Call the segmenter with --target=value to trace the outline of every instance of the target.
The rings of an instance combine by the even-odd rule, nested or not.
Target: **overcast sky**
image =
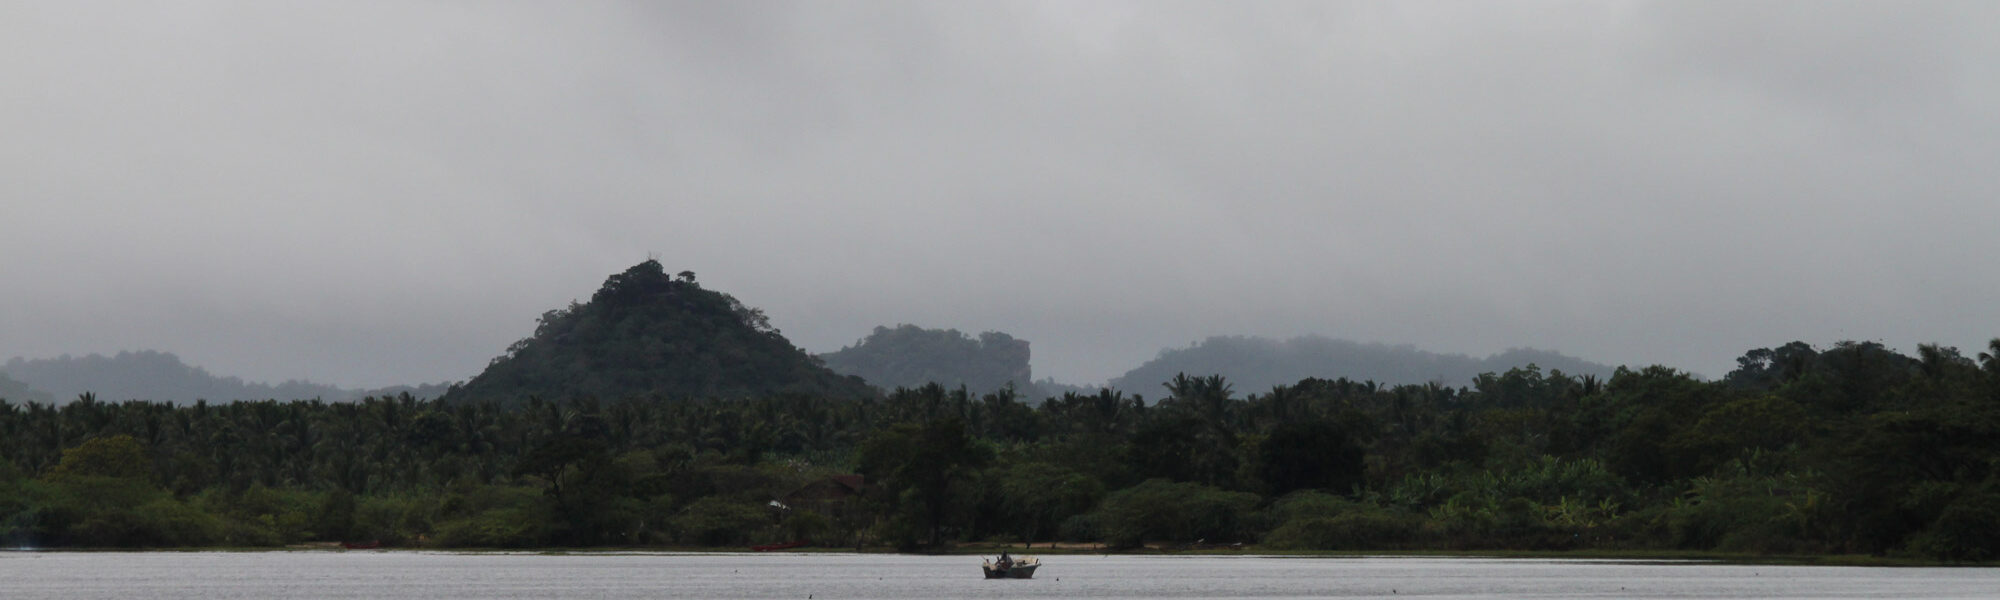
[[[158,348],[221,375],[367,386],[466,379],[533,327],[537,314],[589,296],[608,275],[651,257],[764,310],[795,344],[824,353],[893,323],[1005,332],[1032,341],[1036,376],[1101,383],[1171,347],[1216,334],[1321,335],[1480,355],[1525,345],[1615,364],[1664,364],[1718,377],[1748,348],[1871,339],[1905,350],[1935,341],[1976,353],[2000,326],[2000,2],[1827,2],[986,2],[455,2],[342,0],[337,2],[0,2],[0,359]]]

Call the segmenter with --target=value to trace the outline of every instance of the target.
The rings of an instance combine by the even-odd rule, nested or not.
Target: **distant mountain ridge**
[[[120,352],[112,356],[97,354],[38,359],[13,358],[0,368],[0,373],[25,385],[31,395],[20,399],[8,394],[0,382],[0,397],[13,401],[66,402],[88,392],[101,401],[141,400],[190,404],[198,399],[219,402],[242,400],[289,400],[312,399],[343,401],[408,392],[417,397],[436,397],[444,391],[444,385],[400,386],[371,390],[349,389],[297,379],[274,385],[215,375],[202,368],[189,365],[173,353],[145,350]]]
[[[1357,342],[1315,335],[1281,339],[1244,336],[1214,336],[1186,348],[1162,350],[1157,357],[1111,381],[1106,386],[1131,393],[1152,394],[1177,374],[1225,376],[1238,391],[1260,391],[1276,385],[1290,385],[1308,377],[1368,380],[1393,385],[1439,382],[1451,386],[1468,386],[1479,373],[1498,372],[1535,363],[1545,372],[1559,370],[1570,375],[1610,376],[1615,368],[1550,351],[1518,348],[1480,359],[1461,354],[1442,354],[1419,350],[1412,346]]]
[[[854,345],[815,357],[786,341],[761,313],[724,293],[700,288],[689,271],[670,277],[657,261],[648,261],[607,279],[590,301],[546,312],[532,336],[514,343],[475,378],[459,384],[431,384],[359,390],[295,379],[274,385],[215,375],[170,353],[150,350],[39,359],[14,358],[0,365],[0,398],[12,402],[67,402],[88,391],[101,401],[149,400],[169,402],[315,399],[341,401],[398,395],[447,399],[599,396],[749,397],[788,392],[841,398],[872,396],[889,389],[935,383],[986,393],[1011,383],[1022,397],[1036,399],[1071,391],[1091,394],[1097,387],[1032,380],[1030,342],[994,330],[973,337],[954,329],[928,329],[913,325],[879,327]],[[1517,348],[1482,358],[1417,350],[1414,346],[1358,342],[1310,334],[1286,339],[1218,335],[1183,348],[1165,348],[1153,359],[1105,383],[1106,388],[1151,395],[1177,374],[1226,376],[1236,390],[1248,393],[1309,378],[1368,380],[1390,385],[1431,383],[1465,386],[1480,374],[1537,364],[1543,371],[1608,378],[1614,368],[1551,351]]]
[[[555,398],[586,396],[608,399],[639,397],[741,398],[793,393],[827,397],[871,397],[880,394],[860,378],[836,374],[782,336],[759,309],[747,307],[729,294],[701,288],[690,271],[669,276],[658,261],[648,260],[609,277],[588,302],[546,312],[531,336],[512,345],[480,374],[445,394],[448,401],[477,400],[516,401],[532,396]]]

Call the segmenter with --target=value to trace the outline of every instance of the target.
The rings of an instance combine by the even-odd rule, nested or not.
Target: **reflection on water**
[[[1611,561],[1432,558],[1309,558],[1217,556],[1049,556],[1033,580],[985,580],[979,569],[980,557],[834,554],[537,554],[352,551],[302,552],[0,553],[0,597],[11,599],[156,598],[356,598],[389,599],[560,598],[793,598],[814,600],[952,598],[1330,598],[1359,597],[1472,598],[1985,598],[2000,596],[2000,571],[1980,568],[1893,568],[1756,566]]]

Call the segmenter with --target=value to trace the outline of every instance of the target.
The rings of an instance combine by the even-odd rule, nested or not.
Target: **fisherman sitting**
[[[1011,568],[1013,561],[1007,552],[1003,550],[1003,553],[996,563],[999,569],[1005,570]]]

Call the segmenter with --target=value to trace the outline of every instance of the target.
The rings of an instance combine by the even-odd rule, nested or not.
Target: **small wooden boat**
[[[1038,558],[1032,557],[1026,557],[1014,558],[1004,553],[996,560],[988,560],[982,566],[986,579],[1027,579],[1032,577],[1039,564]]]

